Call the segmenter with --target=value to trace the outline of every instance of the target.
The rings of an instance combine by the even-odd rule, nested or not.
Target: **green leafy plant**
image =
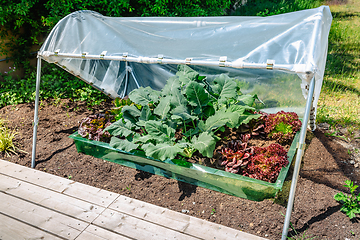
[[[129,94],[129,98],[135,105],[122,107],[122,118],[105,129],[112,135],[110,146],[125,151],[141,150],[145,152],[146,156],[161,160],[172,159],[178,155],[189,158],[197,151],[203,156],[212,158],[216,143],[220,139],[214,134],[225,126],[235,128],[259,117],[259,114],[254,114],[255,109],[251,106],[258,97],[254,95],[241,95],[236,79],[229,78],[226,74],[221,75],[211,82],[189,67],[180,65],[175,76],[171,77],[161,91],[154,90],[149,87],[136,89]]]
[[[347,142],[349,142],[349,139],[344,136],[340,135],[339,136],[339,132],[335,130],[335,131],[329,133],[327,132],[324,134],[327,136],[340,138]]]
[[[269,114],[265,119],[265,131],[268,135],[271,138],[275,139],[279,142],[281,143],[286,142],[294,138],[295,133],[300,130],[302,124],[300,120],[299,119],[297,114],[293,112],[287,112],[281,111],[274,114]]]
[[[345,195],[345,194],[340,192],[340,193],[335,194],[334,199],[342,203],[342,207],[341,207],[340,211],[344,212],[350,219],[356,218],[356,214],[360,214],[360,192],[358,196],[356,196],[355,191],[358,187],[358,185],[354,185],[354,183],[350,180],[345,180],[345,185],[342,185],[350,190],[350,196]]]
[[[131,193],[131,185],[127,186],[126,185],[126,189],[130,192],[128,193]]]
[[[21,150],[16,147],[14,143],[14,140],[15,136],[19,133],[15,130],[10,130],[6,125],[4,120],[0,119],[0,152],[4,152],[9,156],[10,156],[9,152],[15,153],[16,155],[16,151]]]
[[[122,108],[125,106],[130,106],[135,104],[127,97],[124,98],[118,98],[114,99],[113,103],[115,107],[110,110],[111,114],[115,116],[115,120],[117,120],[121,119],[123,114],[122,113]]]

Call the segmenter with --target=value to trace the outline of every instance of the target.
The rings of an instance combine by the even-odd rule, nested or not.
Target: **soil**
[[[280,239],[282,231],[292,171],[289,175],[282,192],[274,199],[269,199],[259,202],[251,201],[144,172],[78,153],[72,139],[67,138],[76,130],[82,118],[98,112],[111,106],[110,102],[104,103],[100,106],[92,107],[86,106],[85,102],[73,102],[67,99],[60,102],[45,101],[40,103],[39,120],[37,136],[36,169],[86,184],[111,191],[203,219],[270,239]],[[349,129],[339,129],[335,132],[331,132],[326,124],[322,124],[313,132],[308,132],[307,143],[296,191],[294,206],[291,218],[292,227],[289,236],[298,234],[296,238],[307,239],[314,237],[318,239],[360,239],[360,228],[359,217],[351,220],[340,210],[341,204],[335,201],[332,197],[339,192],[349,193],[343,186],[345,179],[351,179],[356,185],[360,183],[359,159],[360,133],[356,132],[349,135]],[[30,167],[31,163],[32,139],[33,135],[34,103],[5,107],[0,109],[0,119],[8,119],[8,126],[17,130],[18,134],[15,140],[18,148],[26,152],[20,152],[16,155],[0,153],[0,158],[9,161]]]

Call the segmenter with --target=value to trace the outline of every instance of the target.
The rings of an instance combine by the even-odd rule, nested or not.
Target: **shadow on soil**
[[[40,164],[41,163],[49,161],[51,158],[57,154],[62,152],[66,150],[74,145],[74,141],[73,143],[66,147],[58,150],[52,153],[50,156],[43,160],[36,161],[36,165]]]
[[[194,193],[196,193],[197,186],[187,183],[179,181],[178,182],[179,191],[182,192],[181,196],[179,197],[179,201],[181,201],[185,199],[185,197],[189,197]]]
[[[78,128],[77,126],[69,129],[67,129],[54,132],[57,134],[63,133],[68,134],[72,134],[79,129]]]
[[[340,210],[341,206],[340,203],[339,205],[331,207],[330,207],[323,213],[319,215],[313,217],[300,228],[295,230],[293,229],[290,231],[289,232],[288,236],[294,236],[304,232],[313,224],[317,222],[319,222],[325,219],[336,212],[337,212]]]
[[[136,170],[138,171],[135,176],[135,180],[139,181],[142,180],[148,179],[152,176],[154,175],[154,174],[146,172],[140,170]]]

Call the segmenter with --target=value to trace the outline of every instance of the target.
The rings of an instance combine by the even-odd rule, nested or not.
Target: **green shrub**
[[[252,16],[268,16],[280,14],[290,12],[319,7],[323,1],[319,0],[271,0],[273,1],[265,0],[248,0],[244,5],[233,11],[231,15]]]
[[[0,119],[0,152],[5,152],[8,156],[10,151],[11,152],[16,153],[16,152],[18,149],[15,145],[13,141],[15,137],[18,133],[16,130],[10,130],[6,125],[4,120]]]
[[[45,63],[42,69],[40,92],[40,99],[42,100],[50,98],[58,99],[65,98],[70,98],[76,101],[87,101],[87,104],[91,106],[96,105],[110,98],[107,97],[107,96],[89,85],[63,70],[51,64]],[[15,105],[21,103],[31,102],[35,100],[36,92],[36,72],[31,72],[26,78],[18,79],[14,78],[7,73],[0,73],[0,77],[3,77],[4,81],[0,81],[0,108],[9,105]]]
[[[230,7],[231,0],[171,0],[116,0],[48,0],[44,1],[32,0],[18,0],[12,1],[4,0],[0,0],[0,22],[1,26],[0,39],[7,39],[10,41],[0,41],[0,55],[4,55],[13,58],[16,67],[24,67],[27,74],[31,72],[29,61],[34,55],[29,54],[31,47],[35,44],[40,44],[44,37],[59,20],[72,12],[79,10],[93,10],[107,16],[113,16],[117,17],[122,16],[207,16],[224,15]]]

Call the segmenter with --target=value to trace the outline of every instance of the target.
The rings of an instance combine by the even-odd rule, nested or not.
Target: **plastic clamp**
[[[186,58],[185,60],[185,64],[188,65],[190,65],[192,60],[192,58]]]
[[[164,55],[159,54],[158,57],[157,62],[158,64],[162,64],[163,56]]]
[[[58,54],[60,50],[61,49],[58,49],[54,51],[54,56],[58,56]]]
[[[85,58],[85,57],[88,53],[87,52],[83,52],[81,58]]]
[[[273,69],[275,63],[275,60],[271,60],[269,59],[268,58],[267,63],[266,69],[270,70],[274,70]]]
[[[221,58],[220,56],[219,63],[219,67],[225,67],[225,64],[227,60],[227,56],[222,56]]]
[[[128,56],[128,52],[124,52],[123,54],[123,58],[125,58],[122,60],[127,61],[126,59]]]
[[[107,51],[103,51],[100,55],[100,59],[103,60],[105,55],[106,55]]]
[[[297,149],[302,150],[304,151],[306,144],[301,144],[298,142],[296,146]]]

